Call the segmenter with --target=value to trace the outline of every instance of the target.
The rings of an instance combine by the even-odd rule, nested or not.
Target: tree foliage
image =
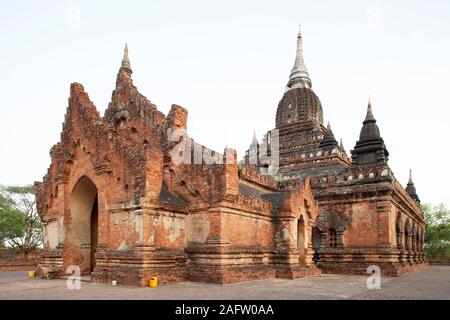
[[[450,210],[446,208],[443,204],[432,206],[428,204],[424,204],[422,207],[426,223],[425,244],[425,252],[428,258],[434,259],[439,258],[450,258]]]
[[[0,186],[0,243],[2,246],[9,245],[26,254],[42,244],[42,226],[41,221],[36,209],[32,186]]]
[[[0,246],[4,247],[8,239],[15,238],[23,237],[25,232],[24,228],[25,224],[25,218],[22,212],[18,210],[14,209],[11,203],[8,198],[4,197],[2,192],[0,192]]]

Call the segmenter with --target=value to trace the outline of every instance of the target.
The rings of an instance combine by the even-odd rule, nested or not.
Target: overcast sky
[[[189,110],[188,132],[190,136],[210,148],[222,152],[226,145],[238,150],[240,159],[250,143],[255,129],[259,137],[274,126],[277,105],[283,94],[294,60],[298,23],[302,25],[305,61],[316,93],[323,103],[325,122],[330,120],[337,139],[342,138],[347,151],[353,148],[358,138],[370,94],[375,116],[390,154],[390,165],[399,181],[405,185],[411,167],[418,193],[423,202],[450,204],[449,147],[450,1],[244,1],[73,1],[0,1],[0,105],[2,116],[0,127],[0,184],[23,184],[42,179],[50,163],[49,150],[58,140],[66,110],[70,83],[81,82],[99,111],[103,113],[110,99],[122,57],[124,44],[128,42],[134,82],[140,91],[166,114],[174,102]]]

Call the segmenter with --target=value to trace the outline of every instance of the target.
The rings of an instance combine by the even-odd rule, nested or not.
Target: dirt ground
[[[235,299],[239,300],[252,299],[317,299],[321,300],[328,299],[443,299],[450,300],[450,266],[430,266],[417,272],[408,274],[401,277],[381,277],[381,289],[368,290],[367,285],[367,276],[325,274],[321,275],[292,280],[284,279],[276,279],[253,281],[224,285],[186,282],[182,283],[162,285],[157,288],[149,288],[104,284],[99,284],[81,281],[81,289],[68,290],[65,279],[43,280],[36,278],[28,278],[26,271],[12,271],[0,272],[0,299],[144,299],[152,300],[163,299],[198,299],[202,300],[221,299]]]

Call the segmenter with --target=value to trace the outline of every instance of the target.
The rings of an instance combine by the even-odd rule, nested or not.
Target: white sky
[[[250,142],[255,128],[259,138],[274,125],[277,105],[283,94],[294,59],[298,22],[302,24],[305,61],[316,92],[323,103],[325,121],[330,120],[337,139],[342,137],[347,151],[352,149],[358,137],[370,93],[375,116],[390,154],[390,166],[401,183],[406,184],[409,168],[412,168],[417,190],[423,202],[443,202],[449,205],[449,142],[450,10],[450,1],[345,1],[308,1],[150,1],[0,1],[0,108],[2,115],[0,130],[0,184],[23,184],[42,179],[50,163],[49,150],[58,141],[66,109],[70,83],[81,82],[102,115],[109,102],[122,56],[124,43],[128,42],[135,86],[166,114],[174,102],[189,109],[188,131],[190,136],[210,148],[222,152],[226,145],[237,149],[240,159]]]

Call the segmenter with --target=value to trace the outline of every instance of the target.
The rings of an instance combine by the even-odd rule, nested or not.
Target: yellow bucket
[[[30,278],[34,278],[36,275],[36,271],[28,271],[28,277]]]
[[[153,288],[157,288],[158,284],[158,281],[157,277],[151,277],[149,281],[149,287]]]

